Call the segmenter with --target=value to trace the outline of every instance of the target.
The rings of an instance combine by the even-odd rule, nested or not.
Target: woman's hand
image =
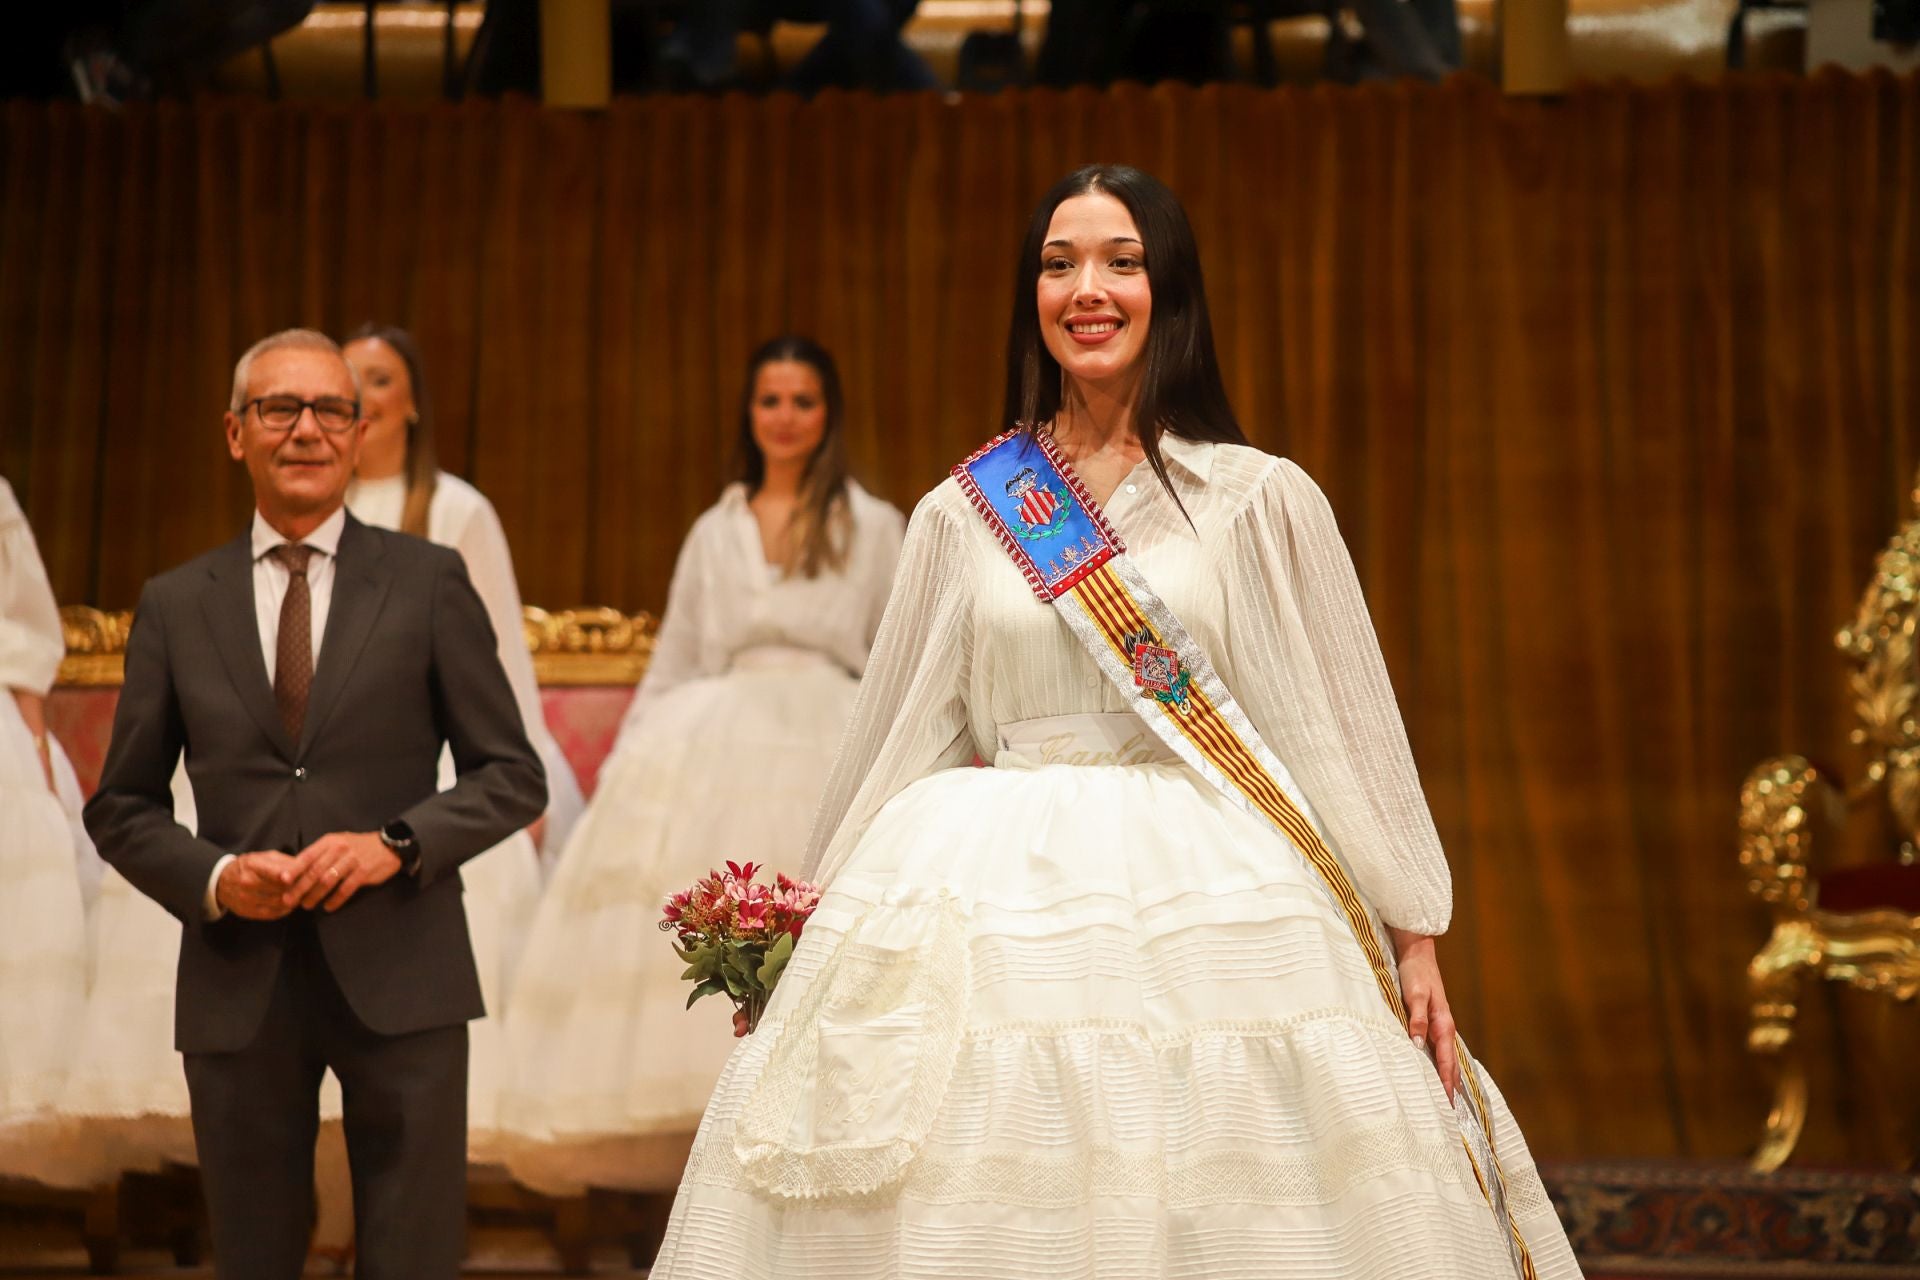
[[[747,1014],[744,1010],[736,1009],[733,1015],[734,1038],[744,1038],[750,1033]]]
[[[1403,998],[1408,1014],[1408,1031],[1415,1045],[1431,1055],[1448,1099],[1451,1103],[1460,1084],[1458,1051],[1455,1044],[1456,1028],[1439,969],[1434,937],[1390,929],[1396,952]]]

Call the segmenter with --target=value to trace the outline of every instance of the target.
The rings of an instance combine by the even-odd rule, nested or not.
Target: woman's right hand
[[[736,1009],[733,1015],[734,1034],[735,1038],[743,1038],[750,1034],[746,1011]]]

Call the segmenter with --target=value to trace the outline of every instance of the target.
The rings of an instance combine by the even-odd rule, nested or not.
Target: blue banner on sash
[[[1123,547],[1076,477],[1064,473],[1051,455],[1048,438],[1018,431],[1003,434],[954,469],[954,473],[1043,601],[1051,601],[1066,592]]]

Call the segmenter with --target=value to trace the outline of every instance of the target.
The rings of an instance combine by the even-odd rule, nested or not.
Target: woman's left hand
[[[1408,1032],[1416,1046],[1431,1054],[1450,1104],[1459,1088],[1459,1058],[1455,1042],[1456,1028],[1439,969],[1434,937],[1392,929],[1404,1002],[1408,1015]]]

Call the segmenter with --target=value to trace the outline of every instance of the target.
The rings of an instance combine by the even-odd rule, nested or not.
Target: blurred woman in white
[[[459,551],[496,631],[500,656],[514,690],[530,738],[547,772],[550,800],[547,816],[530,831],[541,853],[550,858],[559,854],[586,805],[571,765],[545,721],[531,657],[524,641],[521,598],[503,525],[490,502],[472,484],[438,469],[430,404],[417,345],[405,329],[367,325],[342,344],[359,377],[368,431],[348,501],[352,514],[365,523],[413,534]]]
[[[86,938],[81,872],[91,848],[72,820],[81,799],[72,770],[46,727],[44,704],[65,650],[56,603],[30,529],[9,485],[0,478],[0,684],[6,691],[0,698],[0,1176],[72,1182],[72,1172],[49,1131],[85,1004]]]
[[[808,339],[789,336],[766,343],[750,359],[742,395],[736,480],[696,522],[680,553],[649,671],[634,697],[589,809],[549,883],[508,1007],[515,1070],[501,1111],[510,1171],[523,1183],[561,1195],[590,1186],[653,1189],[674,1186],[701,1112],[730,1048],[731,1028],[718,1008],[686,1012],[683,967],[657,926],[664,898],[726,860],[795,869],[887,597],[905,526],[899,511],[863,491],[845,472],[842,390],[832,356]]]
[[[437,468],[430,403],[417,345],[404,329],[369,325],[344,342],[343,351],[359,378],[367,432],[346,504],[354,517],[370,525],[410,533],[458,550],[493,623],[499,655],[519,703],[527,730],[547,772],[552,803],[543,821],[462,867],[469,927],[489,1016],[471,1026],[468,1157],[479,1164],[495,1160],[495,1114],[506,1057],[502,1017],[512,978],[540,893],[539,846],[557,853],[585,805],[571,768],[546,723],[523,629],[521,600],[506,538],[494,508],[474,486]],[[442,752],[442,785],[454,781],[450,754]],[[334,1086],[329,1082],[325,1106],[331,1104]]]

